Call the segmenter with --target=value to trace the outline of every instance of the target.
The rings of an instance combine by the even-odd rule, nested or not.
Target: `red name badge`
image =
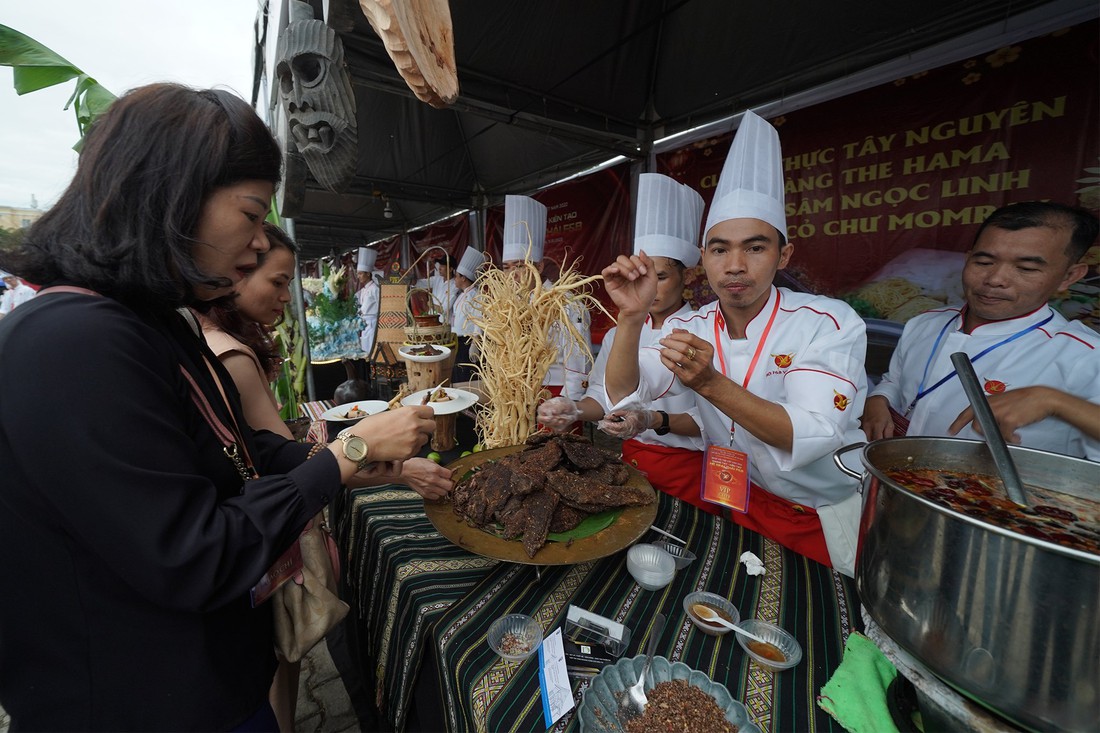
[[[302,570],[304,563],[301,551],[300,541],[295,541],[291,546],[273,565],[250,591],[251,602],[253,607],[259,606],[273,594],[275,590],[284,584]]]
[[[748,457],[746,453],[718,445],[711,445],[706,449],[702,498],[709,502],[722,505],[740,513],[747,513],[750,487]]]

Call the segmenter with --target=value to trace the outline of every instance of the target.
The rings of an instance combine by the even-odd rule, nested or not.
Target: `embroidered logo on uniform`
[[[984,383],[984,389],[987,394],[996,394],[1003,393],[1006,389],[1006,384],[998,380],[989,379]]]
[[[775,365],[780,368],[786,368],[792,365],[794,353],[790,354],[772,354]]]
[[[834,397],[833,402],[836,409],[843,411],[849,406],[850,402],[849,398],[843,394],[834,390]]]

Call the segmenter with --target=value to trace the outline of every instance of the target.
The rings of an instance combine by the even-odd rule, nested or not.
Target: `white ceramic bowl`
[[[639,543],[629,549],[627,555],[627,569],[638,584],[643,588],[651,591],[660,589],[669,584],[675,576],[676,570],[675,558],[663,549],[653,544]]]
[[[683,569],[689,565],[696,559],[696,555],[682,546],[665,540],[653,542],[654,545],[663,549],[673,556],[677,570]]]
[[[692,609],[693,605],[701,603],[723,612],[728,616],[731,623],[737,625],[740,620],[739,612],[735,605],[724,597],[714,593],[706,592],[694,592],[687,595],[683,602],[684,610],[695,626],[704,633],[713,636],[723,636],[731,631],[728,627],[703,621],[695,615]]]
[[[785,658],[783,662],[776,661],[763,656],[754,651],[752,645],[759,643],[740,634],[736,634],[737,640],[745,652],[758,664],[763,668],[772,672],[782,671],[796,666],[802,659],[803,651],[797,640],[788,632],[780,627],[765,621],[757,619],[746,619],[737,624],[742,628],[762,638],[777,648]]]
[[[507,660],[518,661],[525,659],[536,651],[543,641],[543,631],[540,625],[533,617],[523,614],[510,614],[497,619],[490,627],[487,633],[487,640],[493,651]]]

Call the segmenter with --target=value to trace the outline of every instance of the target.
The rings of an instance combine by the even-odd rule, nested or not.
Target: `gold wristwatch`
[[[338,433],[337,437],[342,443],[343,456],[357,465],[356,471],[362,471],[371,462],[369,458],[369,448],[367,443],[362,437],[355,435],[348,428]]]

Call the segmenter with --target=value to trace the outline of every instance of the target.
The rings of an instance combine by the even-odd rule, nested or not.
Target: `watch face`
[[[355,436],[350,436],[344,440],[344,452],[347,458],[354,461],[359,462],[366,458],[368,453],[368,447],[365,441],[361,437]]]

